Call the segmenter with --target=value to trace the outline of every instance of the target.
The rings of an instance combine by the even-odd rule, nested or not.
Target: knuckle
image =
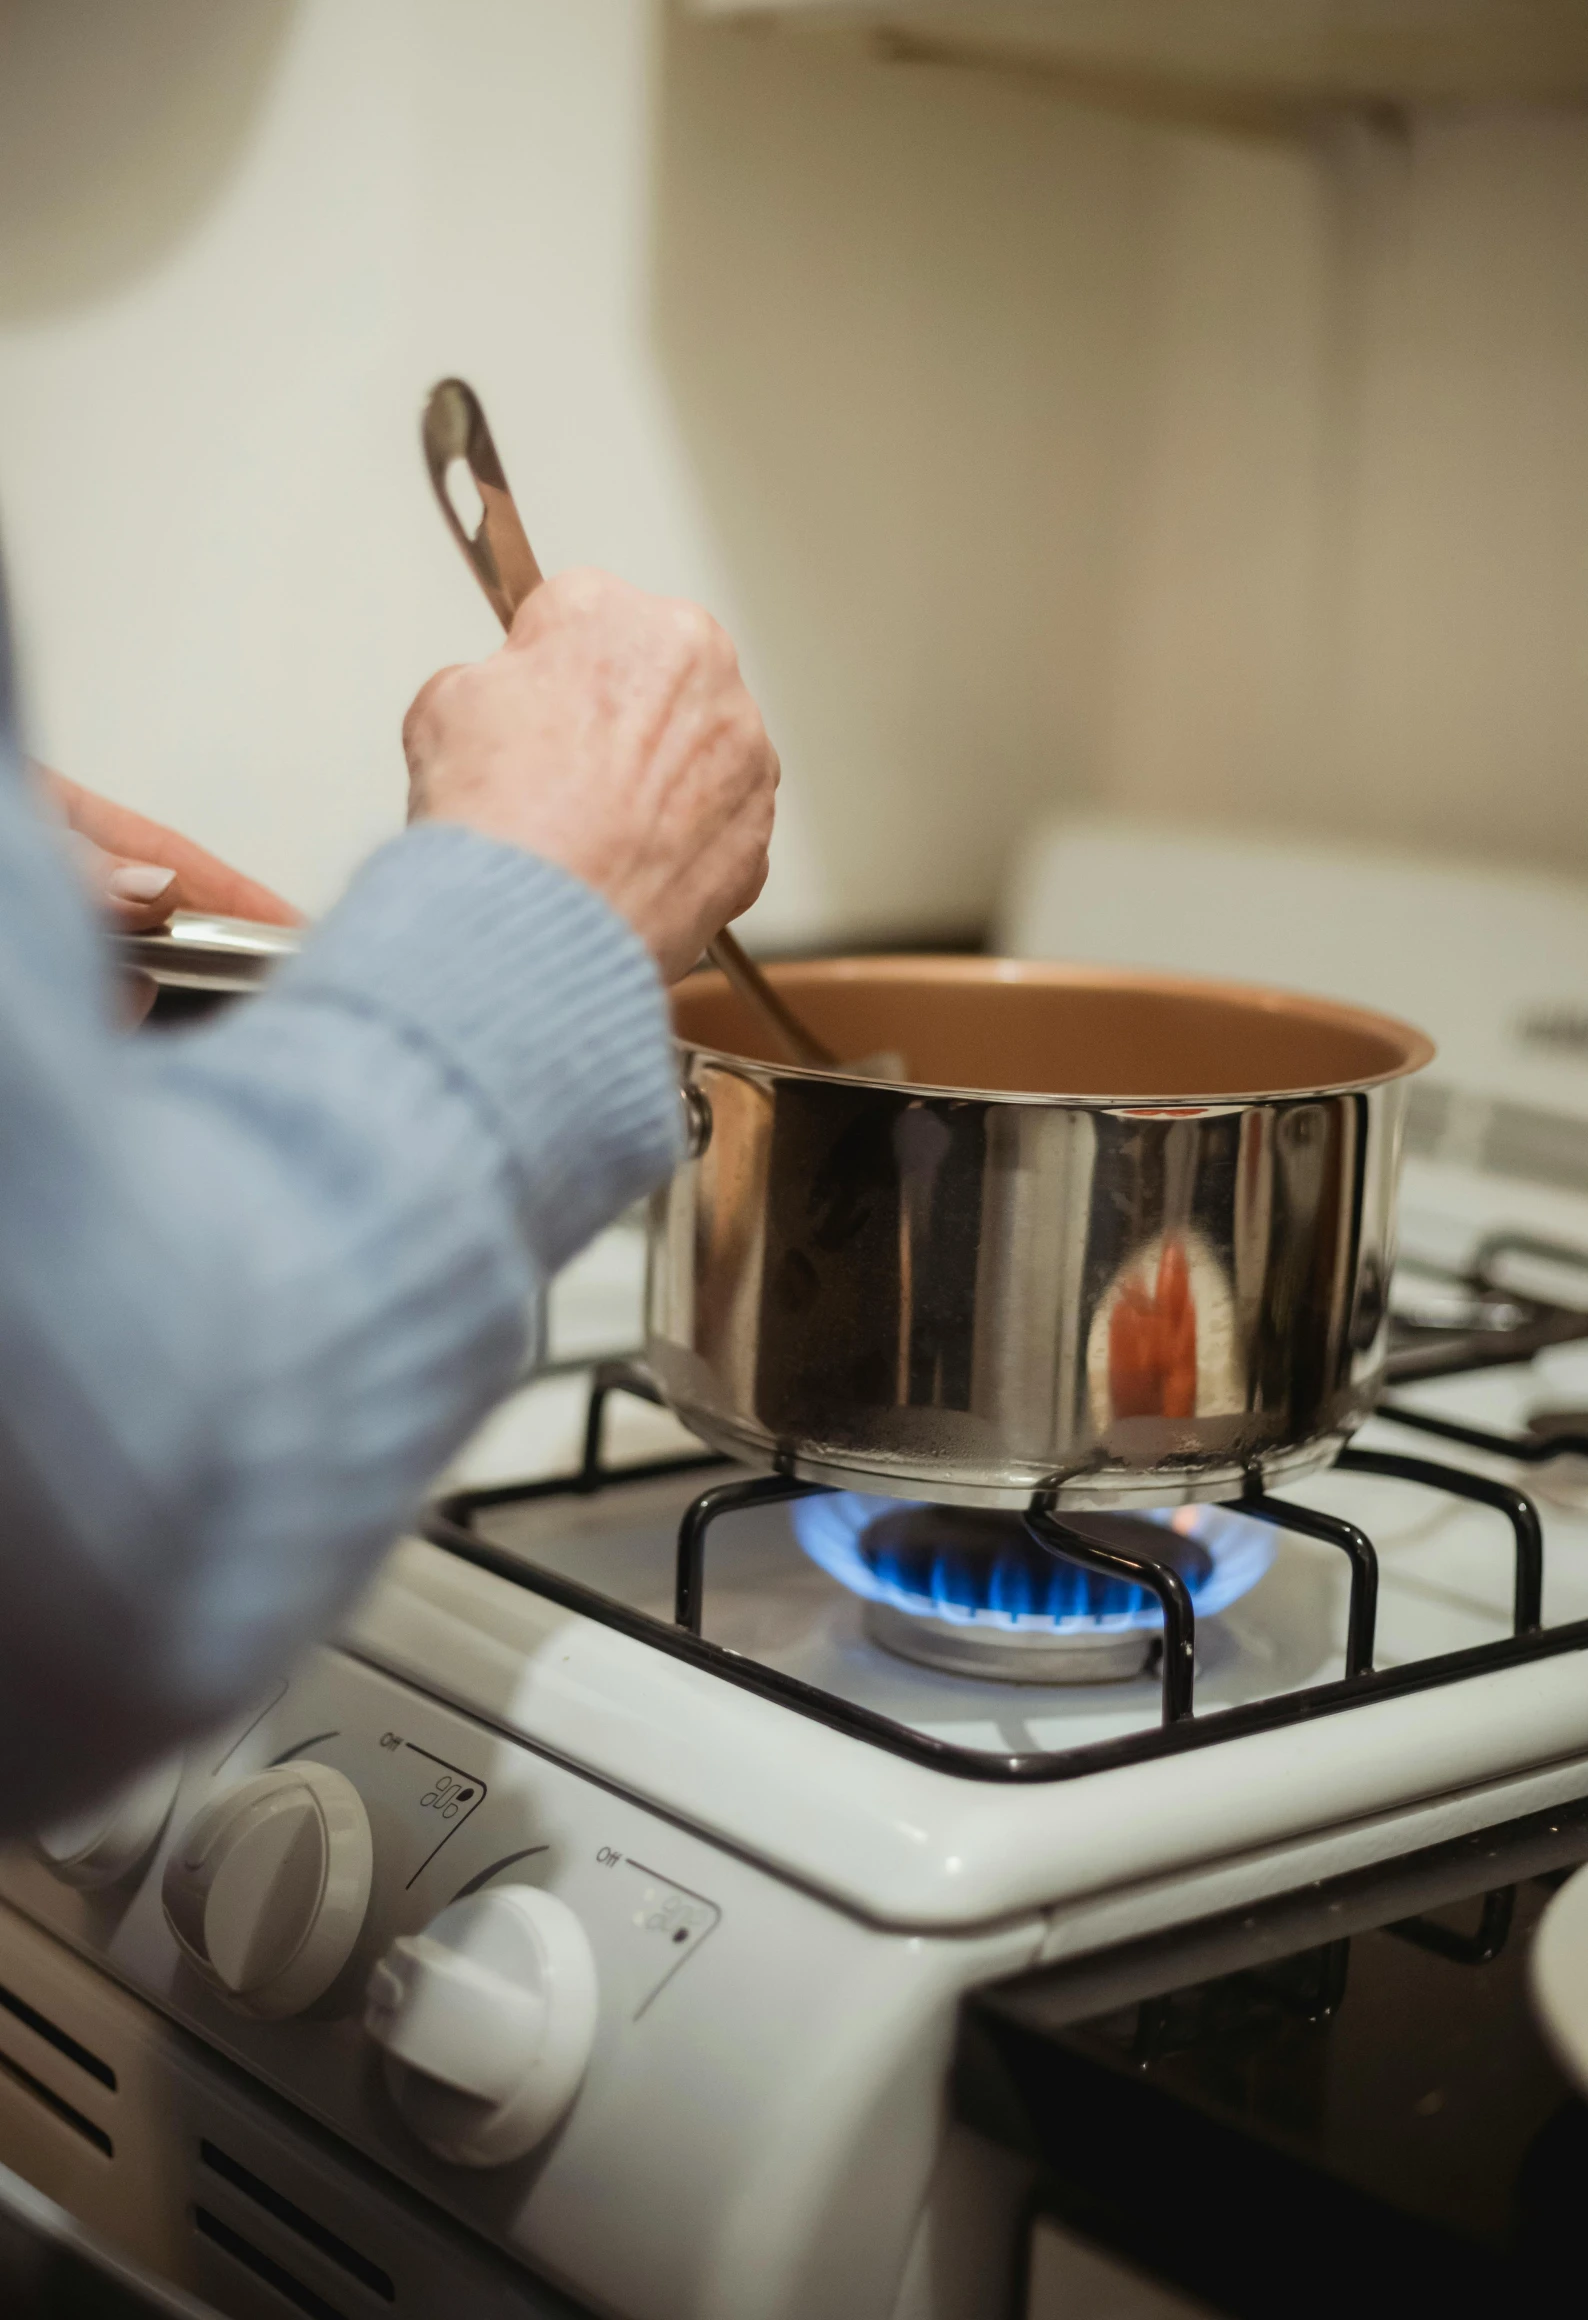
[[[420,745],[430,737],[446,700],[455,691],[458,680],[467,673],[465,665],[453,664],[434,672],[419,689],[411,702],[403,720],[402,735],[405,748]]]
[[[611,585],[609,576],[596,567],[576,564],[564,570],[545,583],[541,592],[549,601],[584,610],[601,599]]]
[[[781,771],[778,754],[767,733],[759,711],[747,695],[739,718],[736,739],[741,756],[752,781],[769,793],[777,788]]]
[[[505,641],[508,647],[521,648],[535,641],[556,618],[557,604],[552,592],[554,583],[547,583],[541,588],[533,591],[518,605]]]
[[[667,605],[672,627],[680,645],[690,656],[698,659],[710,657],[717,639],[723,635],[712,616],[701,606],[688,600],[674,599]]]
[[[518,614],[532,632],[564,620],[581,622],[602,616],[623,599],[626,584],[595,566],[572,566],[552,576],[526,599]]]

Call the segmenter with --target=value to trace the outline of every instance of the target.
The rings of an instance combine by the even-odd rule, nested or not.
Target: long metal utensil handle
[[[425,405],[421,433],[427,470],[445,522],[505,630],[509,629],[520,605],[542,584],[543,576],[527,538],[478,398],[464,381],[448,377],[434,387]],[[449,474],[459,461],[466,468],[478,492],[482,511],[473,533],[467,529],[450,495]]]
[[[444,521],[506,631],[523,601],[542,583],[542,573],[528,541],[478,398],[466,382],[448,377],[432,390],[423,415],[421,435],[427,469]],[[726,928],[708,946],[708,955],[742,998],[773,1026],[795,1063],[812,1068],[835,1068],[839,1059],[804,1026]],[[466,527],[450,495],[449,472],[458,461],[468,470],[478,493],[482,512],[472,532]]]

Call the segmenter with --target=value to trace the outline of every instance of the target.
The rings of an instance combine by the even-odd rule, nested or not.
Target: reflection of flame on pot
[[[901,1502],[836,1491],[796,1502],[790,1511],[798,1541],[815,1562],[865,1600],[872,1637],[905,1656],[967,1672],[1037,1682],[1092,1681],[1133,1674],[1144,1664],[1163,1618],[1157,1599],[1130,1582],[1098,1574],[1049,1554],[1031,1537],[1018,1513]],[[1143,1513],[1064,1516],[1081,1537],[1167,1561],[1179,1571],[1201,1618],[1221,1613],[1264,1574],[1276,1551],[1271,1529],[1225,1508],[1194,1506]]]
[[[1115,1427],[1132,1430],[1123,1439],[1157,1444],[1147,1455],[1158,1456],[1166,1443],[1193,1442],[1198,1421],[1240,1413],[1249,1390],[1247,1350],[1229,1268],[1202,1230],[1190,1223],[1140,1244],[1116,1269],[1096,1305],[1087,1335],[1086,1366],[1089,1413],[1097,1436],[1106,1446]]]
[[[1153,1283],[1134,1276],[1122,1284],[1109,1321],[1108,1372],[1112,1413],[1117,1417],[1159,1416],[1184,1419],[1195,1414],[1197,1403],[1197,1320],[1186,1250],[1179,1238],[1164,1238]]]

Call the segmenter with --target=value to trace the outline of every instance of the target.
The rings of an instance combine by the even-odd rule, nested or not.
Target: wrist
[[[671,936],[670,916],[665,910],[649,907],[642,881],[622,877],[610,859],[602,863],[588,844],[573,843],[572,834],[551,825],[542,817],[477,810],[473,802],[416,797],[410,802],[410,827],[449,827],[465,830],[491,844],[502,846],[553,868],[590,890],[620,919],[647,950],[659,974],[669,983],[693,964],[699,945],[681,968],[673,957],[679,945]]]

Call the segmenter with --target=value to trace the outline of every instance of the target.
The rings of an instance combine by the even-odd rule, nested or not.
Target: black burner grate
[[[1507,1666],[1588,1648],[1588,1620],[1543,1629],[1543,1532],[1532,1500],[1508,1484],[1424,1458],[1346,1449],[1336,1463],[1341,1471],[1394,1479],[1492,1508],[1506,1520],[1513,1540],[1513,1634],[1499,1641],[1381,1671],[1374,1663],[1379,1562],[1362,1529],[1340,1517],[1269,1496],[1255,1472],[1234,1506],[1241,1514],[1338,1548],[1351,1566],[1344,1679],[1199,1716],[1194,1713],[1195,1616],[1189,1592],[1171,1556],[1145,1552],[1144,1526],[1108,1546],[1072,1527],[1040,1496],[1025,1512],[1027,1533],[1042,1550],[1151,1592],[1162,1606],[1162,1723],[1154,1729],[1060,1751],[995,1753],[937,1739],[709,1640],[701,1633],[706,1550],[713,1525],[735,1512],[820,1494],[826,1488],[775,1472],[705,1486],[682,1515],[676,1549],[674,1621],[671,1625],[512,1555],[477,1534],[475,1520],[492,1508],[714,1469],[730,1462],[707,1451],[610,1468],[604,1458],[605,1413],[612,1394],[622,1392],[659,1404],[660,1396],[642,1369],[622,1360],[593,1369],[581,1466],[565,1477],[454,1494],[438,1507],[425,1529],[432,1542],[477,1566],[695,1663],[752,1692],[893,1753],[970,1779],[1022,1782],[1053,1781],[1307,1721],[1372,1701],[1438,1687]],[[1398,1331],[1390,1372],[1400,1382],[1531,1359],[1542,1347],[1588,1336],[1588,1314],[1506,1292],[1494,1276],[1508,1255],[1588,1267],[1578,1252],[1508,1234],[1486,1243],[1470,1273],[1449,1279],[1479,1298],[1506,1298],[1517,1316],[1511,1329]],[[1588,1419],[1513,1437],[1447,1421],[1389,1400],[1376,1413],[1385,1420],[1528,1466],[1588,1452]],[[1418,1350],[1419,1333],[1437,1342]]]

